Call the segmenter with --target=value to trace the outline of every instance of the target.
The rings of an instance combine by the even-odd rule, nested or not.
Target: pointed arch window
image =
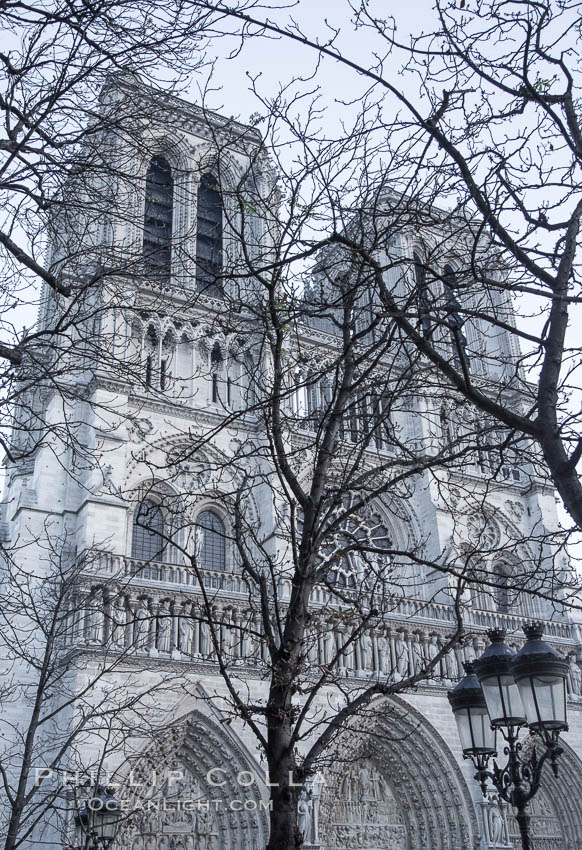
[[[196,256],[196,277],[197,291],[219,298],[222,294],[222,286],[219,278],[222,270],[223,228],[223,203],[218,181],[212,173],[202,174],[197,197],[197,233]]]
[[[219,516],[212,510],[205,510],[198,515],[196,523],[198,532],[200,536],[199,553],[198,557],[202,568],[217,571],[224,571],[226,567],[226,536],[224,524]]]
[[[167,161],[161,156],[156,156],[151,160],[146,177],[145,208],[143,252],[147,274],[157,277],[169,277],[171,268],[172,222],[173,216],[173,180],[170,167]]]
[[[164,542],[164,519],[162,509],[152,499],[143,499],[135,509],[133,518],[132,549],[132,558],[145,561],[159,561],[163,560]]]
[[[470,369],[470,362],[466,352],[467,344],[467,340],[463,332],[464,321],[460,313],[461,306],[457,298],[458,285],[456,273],[450,264],[444,266],[443,274],[444,282],[445,308],[447,312],[447,324],[451,332],[453,343],[455,363],[457,367],[469,371]]]

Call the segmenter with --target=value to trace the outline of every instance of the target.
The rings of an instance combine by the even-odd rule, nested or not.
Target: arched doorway
[[[125,850],[207,850],[261,850],[265,846],[268,829],[261,774],[244,749],[229,732],[201,712],[193,711],[178,726],[169,730],[131,766],[131,790],[125,805],[133,813],[116,841],[116,847]]]
[[[478,833],[475,813],[470,793],[455,759],[442,737],[420,713],[401,699],[390,698],[376,704],[373,719],[362,734],[350,734],[339,740],[337,753],[328,773],[326,786],[322,789],[320,809],[320,838],[326,850],[452,850],[470,850],[478,845]]]

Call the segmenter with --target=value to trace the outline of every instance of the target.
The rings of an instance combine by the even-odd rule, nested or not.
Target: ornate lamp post
[[[560,732],[567,730],[566,709],[566,683],[568,664],[555,650],[542,640],[543,630],[540,623],[530,623],[523,628],[528,641],[516,655],[504,642],[505,632],[499,629],[488,632],[491,643],[481,657],[465,667],[467,674],[448,695],[457,724],[465,758],[471,758],[477,771],[476,775],[485,796],[488,779],[492,782],[501,798],[516,809],[523,850],[533,850],[529,833],[528,802],[536,793],[540,785],[542,769],[548,758],[556,777],[558,770],[557,758],[562,752],[558,742]],[[525,725],[532,734],[541,739],[544,750],[538,758],[535,746],[530,757],[523,757],[519,732]],[[504,752],[508,762],[501,768],[494,759],[492,770],[488,770],[489,758],[497,755],[496,735],[499,730],[505,741]]]
[[[115,839],[122,815],[121,804],[104,786],[97,786],[94,796],[86,801],[84,805],[79,811],[77,817],[77,822],[80,826],[85,836],[82,850],[108,850]]]

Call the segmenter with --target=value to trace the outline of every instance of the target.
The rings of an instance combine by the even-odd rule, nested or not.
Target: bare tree
[[[548,492],[536,445],[541,445],[555,477],[548,440],[568,443],[569,434],[540,426],[541,397],[512,338],[520,338],[550,356],[546,338],[513,325],[507,287],[549,297],[550,319],[568,303],[549,282],[553,253],[536,244],[526,216],[526,235],[509,236],[506,214],[521,210],[508,154],[482,175],[484,156],[472,149],[505,115],[472,108],[466,81],[457,96],[434,100],[425,119],[379,69],[360,69],[375,85],[341,139],[322,138],[313,99],[299,125],[290,116],[303,99],[290,85],[261,103],[270,155],[257,132],[230,121],[226,131],[207,115],[214,181],[203,185],[210,207],[219,208],[232,240],[223,246],[209,235],[206,254],[187,240],[190,231],[126,242],[115,236],[94,240],[109,278],[99,292],[100,332],[90,339],[87,386],[103,385],[113,363],[116,388],[107,402],[112,432],[129,419],[137,446],[130,461],[151,473],[138,494],[130,490],[123,468],[102,483],[141,506],[135,522],[149,545],[131,560],[132,583],[169,573],[163,558],[195,578],[196,604],[159,602],[157,621],[179,617],[185,653],[197,622],[198,654],[216,663],[226,686],[230,711],[253,730],[267,762],[273,803],[269,849],[298,847],[303,839],[297,817],[301,783],[337,752],[333,746],[345,733],[369,732],[377,698],[411,688],[428,676],[444,676],[465,628],[466,606],[479,595],[509,609],[515,596],[543,615],[562,612],[564,593],[560,530],[546,527],[541,512],[524,533],[494,534],[490,501],[504,491],[506,480],[519,481],[533,493]],[[104,194],[116,235],[120,219],[138,228],[145,220],[129,198],[144,181],[129,164],[148,151],[148,131],[167,116],[169,107],[128,77],[117,88],[136,110],[121,123],[119,101],[103,99],[108,126],[82,146],[92,162],[115,150],[115,179]],[[64,213],[51,216],[56,267],[64,271],[84,256],[91,227]],[[252,3],[236,8],[193,2],[192,10],[243,21],[243,36],[252,35],[253,20],[345,63],[332,42],[321,46],[298,31],[251,18]],[[193,425],[173,422],[167,432],[150,436],[142,411],[165,401],[203,409]],[[448,627],[428,642],[413,633],[391,631],[393,621],[441,604]],[[448,515],[448,538],[397,532],[410,522],[409,503]],[[85,428],[88,464],[105,469],[91,407],[79,420]],[[252,661],[269,683],[265,699],[251,695],[239,667]],[[386,89],[402,101],[413,117],[384,121],[379,109]],[[356,19],[396,49],[391,29],[363,8]],[[546,83],[518,96],[525,109],[550,106]],[[433,57],[415,42],[412,56],[466,64],[466,57],[440,48]],[[201,510],[210,491],[230,521]],[[244,594],[244,605],[225,604],[229,580]],[[554,117],[550,110],[525,138],[534,141]],[[156,186],[171,186],[162,162],[154,161]],[[67,291],[50,317],[65,315],[73,293]],[[504,573],[484,568],[486,557],[511,565]],[[245,156],[234,180],[226,181],[233,156]],[[132,304],[120,300],[137,278],[140,291]],[[230,542],[232,564],[212,566]],[[565,224],[565,239],[575,236],[577,214]],[[174,329],[162,338],[155,329],[161,318]],[[427,139],[440,145],[435,161],[427,155]],[[65,190],[84,204],[74,179]],[[169,287],[177,275],[185,286],[177,295]],[[187,353],[195,343],[202,354],[195,362]],[[574,514],[569,484],[562,497]],[[298,153],[290,165],[285,145]],[[115,393],[131,399],[123,409]],[[86,191],[102,185],[92,177]],[[160,511],[171,521],[162,529]],[[120,385],[136,385],[133,396]]]
[[[578,528],[582,519],[582,493],[576,468],[582,452],[577,404],[579,348],[566,334],[579,301],[577,252],[580,214],[579,183],[580,130],[577,102],[579,20],[575,3],[521,3],[518,8],[503,2],[454,5],[436,2],[433,26],[427,18],[427,32],[400,43],[396,20],[371,3],[346,2],[341,11],[351,13],[354,30],[363,30],[370,42],[370,66],[353,58],[332,18],[326,19],[326,38],[303,30],[295,19],[286,20],[284,8],[261,15],[261,3],[247,2],[230,5],[200,2],[199,7],[224,13],[237,20],[243,42],[260,35],[285,37],[351,70],[369,83],[360,118],[369,151],[382,160],[387,181],[404,193],[391,212],[404,223],[414,208],[413,228],[425,222],[434,235],[418,252],[419,284],[426,293],[404,307],[385,293],[385,306],[402,329],[437,368],[450,387],[510,431],[524,435],[540,446],[555,487]],[[471,340],[464,339],[463,325],[487,327],[501,380],[489,387],[478,379],[477,352],[470,356]],[[427,330],[429,325],[448,328],[467,354],[453,360],[441,354]],[[463,233],[464,256],[454,258],[436,236],[444,231]],[[512,353],[495,350],[495,340],[501,329],[510,333]],[[468,286],[481,294],[471,305],[462,297]],[[401,85],[394,69],[399,62],[408,85]],[[517,305],[517,323],[511,321],[509,304]],[[349,129],[337,144],[353,138]],[[416,261],[410,256],[402,259],[411,268]],[[282,92],[289,92],[294,85],[289,80]],[[275,106],[286,115],[281,98]]]
[[[0,701],[2,705],[0,767],[3,796],[2,846],[7,849],[32,846],[58,835],[70,846],[82,844],[75,805],[87,785],[91,791],[112,781],[116,757],[127,759],[168,730],[167,719],[161,724],[158,709],[160,700],[184,686],[174,670],[161,676],[155,685],[145,685],[129,662],[157,621],[154,613],[138,617],[127,600],[127,583],[121,575],[99,575],[95,559],[73,559],[70,541],[46,531],[35,543],[36,559],[31,558],[32,541],[21,552],[16,545],[2,569],[2,615],[0,625],[3,677]]]

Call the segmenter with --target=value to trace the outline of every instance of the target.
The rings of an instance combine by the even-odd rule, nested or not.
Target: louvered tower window
[[[457,368],[463,368],[470,371],[470,361],[466,351],[467,345],[467,341],[462,329],[464,324],[464,320],[460,314],[461,306],[457,298],[458,283],[456,273],[450,265],[445,265],[443,272],[444,284],[445,305],[447,312],[447,323],[452,335],[455,364]]]
[[[163,157],[157,156],[151,160],[146,179],[146,189],[144,231],[143,250],[146,272],[149,276],[169,278],[171,269],[172,222],[173,212],[173,181],[170,166]]]
[[[425,339],[429,339],[431,336],[430,303],[429,294],[426,281],[426,270],[418,253],[414,251],[413,255],[416,290],[420,321],[422,333]]]
[[[197,235],[196,258],[196,275],[197,291],[219,298],[222,294],[222,285],[220,279],[222,268],[223,203],[216,177],[211,174],[204,174],[201,179],[197,199]]]

